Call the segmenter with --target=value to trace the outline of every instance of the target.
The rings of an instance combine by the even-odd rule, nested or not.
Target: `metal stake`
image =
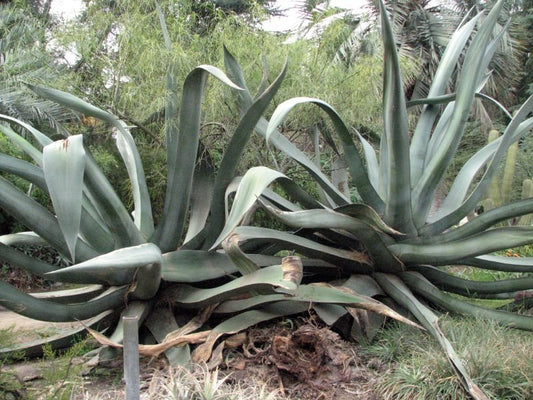
[[[139,360],[139,350],[138,327],[138,317],[131,317],[123,316],[123,332],[124,330],[123,349],[124,375],[126,389],[126,400],[140,400],[140,383]]]

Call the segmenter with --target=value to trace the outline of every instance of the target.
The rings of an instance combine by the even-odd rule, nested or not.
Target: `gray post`
[[[138,317],[131,317],[123,316],[123,332],[124,330],[123,349],[124,375],[126,390],[126,400],[140,400],[140,383],[139,362]]]

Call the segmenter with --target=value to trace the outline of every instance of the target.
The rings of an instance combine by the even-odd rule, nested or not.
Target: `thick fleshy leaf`
[[[260,291],[269,290],[273,293],[277,292],[292,293],[297,289],[297,283],[294,282],[290,274],[291,271],[284,271],[281,264],[260,269],[256,271],[243,276],[225,284],[213,288],[203,289],[196,288],[188,285],[179,285],[171,289],[172,293],[169,299],[176,304],[186,307],[204,307],[227,299],[238,294],[257,290]]]
[[[479,19],[483,14],[479,13],[460,28],[455,31],[449,41],[445,51],[441,57],[430,88],[427,97],[432,98],[443,95],[449,83],[449,79],[456,68],[458,59],[462,52],[466,43]],[[416,183],[422,174],[426,160],[427,149],[430,136],[429,134],[439,113],[439,107],[430,105],[424,107],[414,131],[410,149],[411,167],[411,179],[413,183]]]
[[[23,128],[29,132],[30,132],[40,145],[42,148],[53,141],[41,132],[36,129],[30,125],[24,122],[17,119],[4,114],[0,114],[0,120],[8,121],[16,124]]]
[[[0,235],[0,242],[8,246],[22,246],[26,245],[35,246],[46,246],[46,241],[41,237],[34,232],[21,232],[12,234]]]
[[[163,255],[162,263],[162,276],[163,280],[173,282],[184,282],[191,283],[226,277],[230,277],[238,271],[236,266],[228,255],[220,252],[210,252],[198,250],[179,250],[174,252],[170,252]],[[280,265],[281,258],[277,257],[267,256],[254,254],[247,254],[253,262],[260,266]]]
[[[380,175],[385,188],[384,201],[385,201],[384,220],[390,225],[408,234],[415,234],[411,206],[410,162],[409,153],[409,132],[407,110],[396,43],[384,2],[380,0],[379,5],[381,17],[381,26],[384,49],[383,112],[384,131],[381,140]]]
[[[85,168],[85,151],[83,145],[83,139],[81,135],[76,135],[63,140],[54,142],[44,147],[43,152],[43,170],[56,216],[72,259],[75,260],[75,248],[79,233],[82,210],[83,184],[83,179]]]
[[[80,303],[89,301],[94,299],[106,290],[103,285],[90,285],[84,287],[45,292],[30,293],[31,296],[41,299],[63,304],[74,303]]]
[[[277,149],[293,159],[303,167],[320,186],[333,200],[337,205],[347,204],[348,200],[331,182],[327,176],[323,174],[319,167],[283,135],[276,130],[270,133],[270,141]],[[226,68],[231,79],[244,89],[238,92],[241,102],[241,110],[247,110],[252,103],[252,97],[246,86],[241,68],[237,62],[225,47],[224,50],[224,58]],[[266,137],[268,122],[265,118],[260,118],[255,131],[264,137]]]
[[[492,270],[511,272],[533,273],[533,257],[510,257],[490,255],[484,255],[476,257],[459,260],[459,264],[467,265]]]
[[[419,273],[415,272],[402,273],[402,278],[413,291],[434,303],[446,309],[456,312],[473,315],[480,318],[490,318],[504,324],[515,328],[533,331],[533,316],[524,315],[503,311],[486,308],[463,301],[443,293]]]
[[[0,348],[0,359],[9,359],[16,355],[23,353],[25,358],[30,358],[41,357],[43,354],[43,347],[46,346],[56,350],[65,348],[77,343],[87,327],[93,327],[97,326],[111,317],[115,311],[109,310],[83,322],[84,326],[66,331],[61,331],[60,333],[37,340],[16,345],[5,348]]]
[[[230,214],[227,219],[226,224],[217,238],[211,247],[212,250],[217,247],[222,241],[226,239],[239,224],[244,216],[250,208],[256,201],[266,187],[270,185],[275,180],[281,178],[286,178],[284,174],[262,166],[250,168],[244,176],[241,181],[234,200]]]
[[[167,167],[168,171],[166,196],[161,222],[154,235],[153,241],[158,244],[162,251],[166,252],[175,250],[182,239],[183,230],[187,219],[186,217],[189,207],[192,188],[192,183],[196,161],[199,139],[202,101],[206,80],[210,74],[232,88],[239,89],[220,69],[209,65],[200,65],[188,74],[184,82],[179,121],[179,128],[166,132],[171,136],[167,138]]]
[[[358,219],[330,210],[325,209],[319,210],[305,210],[294,212],[285,212],[268,207],[268,209],[279,219],[284,223],[290,226],[299,228],[318,229],[322,228],[331,229],[340,229],[349,231],[354,235],[362,242],[372,255],[373,260],[372,264],[375,270],[384,271],[400,271],[404,270],[402,262],[391,253],[387,248],[386,244],[377,232],[374,227],[370,226]]]
[[[0,299],[0,305],[14,312],[30,318],[44,321],[57,322],[64,322],[82,320],[93,317],[107,310],[111,310],[120,307],[124,304],[124,297],[127,291],[127,287],[118,287],[111,288],[96,298],[88,302],[69,304],[61,304],[51,301],[35,298],[16,289],[12,286],[4,282],[0,281],[0,288],[2,295]]]
[[[464,279],[457,276],[453,275],[431,266],[418,266],[413,269],[421,274],[433,284],[443,290],[469,297],[492,298],[514,298],[516,292],[524,290],[529,290],[533,289],[533,277],[526,277],[511,279],[505,279],[490,281],[480,281]],[[505,296],[486,296],[489,295],[499,295],[502,294]]]
[[[67,282],[79,281],[84,282],[103,282],[112,285],[121,285],[131,283],[132,278],[137,268],[146,266],[152,264],[161,265],[162,259],[161,253],[158,247],[150,243],[146,244],[120,249],[94,258],[78,264],[49,273],[49,275]],[[159,277],[157,271],[153,271],[153,279],[159,286]],[[142,279],[138,277],[140,281],[147,281],[151,282],[152,279]]]
[[[277,128],[295,106],[302,104],[315,104],[324,110],[330,118],[341,141],[344,152],[344,159],[348,166],[353,180],[358,192],[366,203],[376,210],[381,211],[384,207],[383,201],[374,189],[367,175],[359,152],[352,139],[352,135],[337,112],[328,104],[318,99],[305,97],[299,97],[287,100],[280,104],[275,110],[268,125],[265,135],[266,141],[271,141],[277,134]]]
[[[533,109],[533,96],[530,96],[522,106],[505,130],[501,140],[483,175],[474,189],[469,194],[467,198],[457,208],[452,209],[450,213],[442,217],[419,231],[423,235],[439,233],[457,223],[476,207],[477,204],[485,194],[492,178],[496,172],[500,162],[505,156],[510,145],[518,139],[515,134],[518,129],[525,126],[523,124],[528,115]]]
[[[494,6],[474,37],[466,53],[457,88],[457,93],[455,105],[446,133],[437,151],[430,160],[419,180],[415,185],[413,191],[413,206],[416,205],[418,217],[417,226],[421,226],[430,208],[434,194],[448,166],[453,158],[461,140],[479,82],[479,78],[485,71],[484,55],[502,7],[504,1],[500,1]]]
[[[144,171],[139,153],[129,129],[124,122],[117,120],[116,125],[116,129],[117,135],[116,140],[116,144],[128,172],[132,190],[134,205],[134,218],[135,224],[145,239],[150,237],[154,230],[152,211],[149,194]]]
[[[376,273],[375,278],[383,289],[398,303],[402,306],[407,308],[426,329],[437,339],[444,351],[450,363],[457,374],[461,383],[471,396],[477,400],[489,400],[486,396],[471,379],[462,362],[450,343],[441,330],[439,326],[439,319],[433,312],[419,301],[416,298],[406,285],[397,276],[388,274]]]
[[[7,125],[0,124],[0,131],[6,136],[18,147],[33,159],[33,160],[37,165],[42,166],[42,153],[25,139]]]
[[[65,242],[57,220],[48,210],[13,186],[10,182],[0,176],[0,207],[18,220],[22,224],[32,230],[38,235],[44,239],[61,253],[66,256],[69,254],[69,250]],[[81,260],[85,260],[94,257],[99,254],[78,238],[76,246],[76,257]]]
[[[242,226],[235,229],[234,232],[240,242],[258,242],[279,245],[280,250],[295,250],[300,254],[305,256],[324,260],[332,264],[327,268],[331,268],[331,274],[334,276],[336,268],[342,268],[344,271],[354,273],[370,273],[374,271],[367,255],[357,251],[345,250],[332,247],[321,244],[317,241],[298,236],[289,232],[285,232],[264,228]]]
[[[225,220],[224,209],[226,188],[232,181],[235,175],[243,153],[256,125],[277,92],[285,76],[287,69],[286,63],[278,76],[270,86],[256,99],[243,116],[233,134],[225,151],[216,176],[214,193],[209,224],[209,231],[206,243],[208,247],[215,241],[218,235],[223,229]]]
[[[20,268],[33,274],[39,276],[43,276],[44,274],[58,269],[59,267],[52,265],[38,259],[32,257],[20,251],[2,243],[2,237],[0,237],[0,260],[8,263],[17,268]],[[20,245],[20,242],[16,243]],[[33,243],[33,241],[29,243]]]
[[[507,228],[495,228],[461,240],[450,242],[419,245],[415,244],[395,244],[388,246],[389,250],[405,263],[443,265],[456,262],[462,259],[487,254],[496,251],[520,246],[533,243],[533,228],[525,227],[509,227]]]

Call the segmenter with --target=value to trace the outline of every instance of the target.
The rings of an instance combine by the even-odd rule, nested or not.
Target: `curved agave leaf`
[[[456,312],[469,314],[477,317],[492,319],[509,326],[520,329],[533,331],[533,317],[514,313],[486,308],[469,303],[443,293],[420,274],[416,272],[407,272],[402,274],[402,278],[411,289],[422,296],[426,298],[430,301],[446,309]]]
[[[439,235],[425,237],[412,240],[407,240],[401,243],[416,243],[420,244],[439,243],[461,240],[467,237],[472,236],[489,228],[500,222],[524,215],[533,213],[533,198],[528,198],[523,200],[519,200],[490,210],[485,212],[464,224],[449,230]]]
[[[533,118],[529,118],[521,123],[520,121],[516,130],[508,129],[506,131],[509,139],[506,138],[506,144],[503,143],[504,137],[502,136],[486,145],[475,154],[466,162],[457,175],[449,192],[436,214],[428,220],[434,222],[450,214],[460,207],[468,193],[469,188],[474,181],[479,171],[480,172],[490,160],[493,170],[499,164],[493,162],[496,153],[498,153],[498,158],[504,157],[498,152],[503,152],[505,147],[500,150],[501,146],[510,145],[516,141],[533,128]],[[487,171],[483,176],[490,176],[491,174],[487,175]]]
[[[514,298],[516,292],[523,290],[528,290],[533,289],[533,277],[527,277],[511,279],[506,279],[491,281],[477,281],[464,279],[445,272],[437,268],[427,265],[413,266],[412,269],[421,274],[433,284],[439,288],[444,290],[465,296],[485,298]],[[487,296],[489,295],[501,295],[499,296]]]
[[[8,156],[4,154],[0,154],[0,170],[20,177],[25,180],[38,186],[38,187],[47,191],[46,183],[44,177],[42,170],[36,166],[26,161],[24,161],[14,157]]]
[[[0,243],[4,244],[7,246],[31,245],[38,246],[43,246],[48,245],[46,241],[34,232],[18,232],[20,233],[1,235],[0,238]]]
[[[172,292],[169,298],[174,303],[184,307],[202,307],[219,302],[241,293],[253,291],[263,291],[268,290],[272,292],[294,293],[297,288],[298,284],[294,282],[292,276],[279,265],[266,267],[247,274],[223,285],[214,288],[202,289],[197,288],[187,285],[179,285],[175,288],[171,288]]]
[[[384,185],[384,200],[385,204],[384,219],[388,224],[411,235],[416,233],[411,206],[411,185],[410,181],[411,171],[409,152],[409,132],[407,111],[396,44],[384,2],[380,0],[379,5],[381,17],[381,26],[384,50],[383,111],[384,132],[381,137],[380,152],[380,169],[381,181]]]
[[[116,144],[128,172],[132,189],[134,205],[134,218],[135,224],[145,239],[150,237],[154,230],[152,211],[149,194],[144,171],[141,159],[134,141],[129,129],[123,121],[117,120],[116,123],[117,131]]]
[[[157,228],[152,240],[157,243],[163,252],[175,250],[181,240],[187,213],[189,206],[198,147],[200,130],[201,106],[206,79],[209,74],[231,87],[236,89],[240,89],[218,68],[208,65],[201,65],[189,73],[184,82],[180,114],[179,129],[166,132],[171,136],[167,138],[167,166],[168,170],[166,195],[161,223]]]
[[[496,270],[508,272],[512,272],[533,273],[533,257],[509,257],[490,255],[485,255],[472,258],[467,258],[457,261],[461,264],[492,270]]]
[[[365,157],[367,174],[370,182],[374,188],[374,189],[383,199],[384,195],[381,190],[383,184],[381,181],[380,172],[379,174],[380,168],[376,153],[372,145],[365,139],[356,131],[359,140],[362,145],[363,152]]]
[[[37,165],[42,166],[42,153],[25,139],[7,125],[0,124],[0,131],[6,136],[18,147],[28,155],[32,158]]]
[[[42,276],[47,273],[58,269],[59,267],[55,266],[29,256],[22,252],[2,243],[0,238],[0,260],[8,263],[15,267],[24,269],[32,274],[39,276]]]
[[[225,151],[216,176],[213,200],[211,207],[211,218],[209,222],[209,233],[206,242],[207,246],[211,246],[214,241],[223,228],[225,220],[224,209],[225,191],[235,175],[237,167],[246,146],[256,125],[274,96],[277,92],[285,76],[287,69],[287,62],[283,68],[279,75],[275,80],[252,104],[241,119]]]
[[[473,236],[467,237],[457,241],[443,243],[425,244],[420,245],[416,244],[405,244],[401,243],[388,246],[389,250],[405,263],[422,264],[443,265],[456,262],[462,259],[481,255],[504,249],[516,247],[527,244],[533,243],[533,228],[519,227],[510,227],[506,228],[496,228],[485,231]]]
[[[52,276],[66,282],[91,282],[106,283],[110,285],[122,285],[130,283],[137,268],[141,268],[137,273],[137,287],[147,285],[151,288],[148,291],[154,294],[159,286],[162,257],[160,250],[156,245],[149,243],[141,245],[119,249],[75,265],[48,273],[47,276]],[[144,268],[147,273],[142,273]]]
[[[427,165],[419,180],[413,188],[413,206],[417,207],[416,214],[427,215],[436,189],[441,181],[447,167],[453,158],[463,134],[465,126],[479,81],[479,77],[483,74],[486,67],[484,57],[493,29],[503,5],[501,0],[492,9],[470,44],[466,54],[460,79],[457,88],[457,95],[454,110],[441,144]],[[416,226],[421,226],[419,219]]]
[[[379,196],[370,182],[357,148],[353,142],[351,134],[338,114],[330,105],[318,99],[305,97],[297,97],[285,101],[278,106],[273,113],[265,134],[265,139],[270,142],[276,134],[276,129],[282,122],[290,111],[296,106],[300,104],[312,103],[323,109],[329,116],[342,143],[344,152],[344,158],[347,163],[355,185],[359,193],[364,201],[379,212],[384,209],[384,205],[383,201]]]
[[[471,379],[457,354],[448,340],[440,329],[438,317],[427,307],[420,302],[416,298],[406,285],[402,281],[399,277],[389,274],[378,273],[373,276],[383,289],[400,305],[407,308],[426,329],[436,338],[443,349],[451,365],[455,371],[461,383],[471,396],[477,400],[489,400],[485,395]]]
[[[88,302],[69,304],[61,304],[51,301],[35,298],[16,289],[12,286],[4,282],[0,281],[0,288],[2,295],[0,299],[0,305],[10,310],[27,317],[38,320],[54,322],[65,322],[88,319],[107,310],[112,310],[124,304],[124,297],[127,291],[127,287],[114,287],[109,289],[96,298]]]
[[[270,133],[270,142],[278,149],[293,159],[305,169],[306,169],[313,178],[328,195],[339,205],[348,203],[348,199],[330,182],[329,178],[325,176],[317,165],[284,136],[276,130]],[[246,110],[252,103],[252,97],[246,86],[240,66],[224,46],[224,58],[226,68],[231,79],[244,89],[239,94],[241,101],[241,109]],[[256,127],[256,132],[265,137],[267,132],[268,122],[264,117],[260,119]]]
[[[355,218],[330,210],[306,210],[294,212],[285,212],[270,207],[266,208],[284,223],[292,227],[316,229],[322,228],[347,230],[353,234],[362,242],[372,255],[373,259],[373,267],[379,271],[403,271],[404,267],[401,261],[392,253],[388,250],[387,245],[378,234],[374,228]]]
[[[237,267],[228,255],[220,252],[210,252],[199,250],[178,250],[178,251],[166,253],[162,256],[162,276],[163,280],[173,282],[186,282],[191,283],[205,281],[225,277],[229,277],[238,272]],[[268,256],[253,254],[246,254],[255,263],[261,267],[280,264],[281,260],[279,257]]]
[[[84,326],[64,332],[48,337],[43,338],[38,340],[4,348],[0,348],[0,359],[9,359],[13,356],[22,352],[23,352],[25,358],[41,357],[43,354],[43,346],[50,346],[53,350],[65,348],[79,342],[79,340],[86,328],[84,327],[94,327],[106,320],[114,313],[112,310],[108,310],[84,322]]]
[[[195,173],[193,181],[193,186],[191,194],[191,208],[186,236],[185,235],[184,243],[188,242],[201,232],[204,228],[209,214],[214,190],[214,171],[211,165],[206,162],[201,162]]]
[[[234,232],[240,242],[262,242],[270,244],[274,243],[279,244],[280,250],[296,250],[299,254],[324,260],[330,262],[334,265],[323,265],[332,269],[332,277],[336,273],[335,268],[341,268],[347,272],[356,273],[369,273],[373,272],[373,268],[370,263],[367,255],[360,252],[340,249],[324,245],[312,240],[301,237],[289,232],[283,232],[265,228],[241,226],[236,228]]]
[[[474,28],[482,14],[480,12],[460,28],[455,31],[449,41],[445,51],[440,59],[438,68],[433,78],[431,86],[428,93],[428,98],[434,98],[444,94],[450,78],[457,65],[457,62]],[[426,160],[426,155],[429,138],[428,132],[430,132],[439,113],[439,107],[429,105],[424,107],[414,131],[410,149],[411,169],[411,180],[414,185],[417,182],[422,174]]]
[[[83,179],[85,167],[85,151],[83,147],[83,140],[80,134],[69,138],[51,143],[43,148],[43,170],[47,185],[55,212],[72,260],[75,260],[75,248],[79,233],[82,210]]]
[[[80,303],[89,301],[96,298],[106,290],[102,285],[91,285],[79,288],[60,290],[47,292],[29,293],[33,297],[62,304],[75,303]]]
[[[4,114],[0,114],[0,120],[8,121],[16,124],[23,128],[32,134],[39,144],[43,147],[53,141],[48,137],[30,125],[24,122],[17,119]]]
[[[222,244],[225,252],[235,265],[240,273],[243,275],[245,275],[256,271],[261,268],[249,257],[240,249],[239,244],[238,237],[234,236],[231,236],[224,240]]]
[[[48,210],[13,186],[10,182],[0,176],[0,207],[13,216],[25,226],[33,230],[38,235],[44,239],[61,253],[65,255],[69,254],[69,250],[65,242],[57,220]],[[84,242],[78,238],[76,246],[76,254],[78,259],[83,260],[97,256],[98,254]]]
[[[491,160],[480,181],[464,202],[458,207],[448,214],[420,230],[421,235],[429,235],[439,233],[460,221],[464,217],[473,209],[485,193],[486,189],[490,184],[490,181],[494,175],[500,162],[505,155],[510,145],[514,142],[516,131],[524,121],[527,116],[533,109],[533,96],[530,96],[517,113],[506,129]]]
[[[281,178],[287,178],[284,174],[262,166],[254,167],[248,170],[242,179],[236,194],[230,214],[227,219],[226,224],[212,245],[210,250],[215,249],[224,240],[228,237],[239,224],[246,213],[265,189],[268,186],[275,180]]]
[[[338,207],[333,211],[344,214],[357,219],[371,226],[377,230],[387,233],[391,235],[401,236],[404,235],[386,224],[376,212],[370,207],[365,204],[359,203],[361,204],[352,204],[344,206]]]

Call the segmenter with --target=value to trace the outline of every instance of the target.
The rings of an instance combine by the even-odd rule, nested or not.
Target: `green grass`
[[[504,328],[491,321],[478,320],[470,318],[444,317],[441,321],[443,330],[465,362],[472,378],[492,400],[522,400],[533,399],[533,333]],[[400,324],[392,324],[379,334],[375,342],[365,348],[365,352],[388,363],[390,368],[381,376],[378,387],[381,398],[403,400],[441,399],[458,400],[471,398],[463,391],[456,375],[436,341],[428,333]]]

